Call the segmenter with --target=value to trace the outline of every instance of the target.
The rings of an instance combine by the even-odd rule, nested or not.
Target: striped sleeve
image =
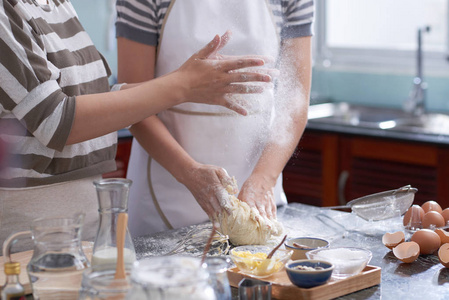
[[[13,115],[18,120],[44,145],[57,150],[62,150],[69,134],[75,111],[75,104],[74,97],[69,97],[63,93],[57,81],[60,77],[60,71],[47,60],[45,50],[41,38],[24,19],[33,20],[32,16],[21,16],[8,1],[1,1],[2,9],[0,9],[0,47],[2,51],[0,58],[0,102],[2,114],[7,115]],[[36,18],[34,22],[40,22]]]
[[[117,0],[117,5],[116,36],[125,38],[148,45],[155,46],[158,44],[159,35],[164,17],[170,4],[170,0]]]
[[[271,0],[273,3],[280,2],[282,11],[282,22],[281,37],[282,39],[299,37],[306,36],[313,36],[314,6],[314,0]],[[275,18],[280,13],[274,11]]]

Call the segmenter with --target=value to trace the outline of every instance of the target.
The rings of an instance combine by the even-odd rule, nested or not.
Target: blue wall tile
[[[113,74],[110,78],[111,83],[115,83],[117,71],[117,57],[115,31],[115,10],[111,9],[115,6],[115,0],[73,0],[72,3],[76,10],[83,26],[90,36],[95,45],[108,62]]]
[[[333,101],[343,101],[374,106],[381,106],[401,108],[403,103],[407,98],[412,87],[413,76],[405,76],[389,74],[377,74],[346,72],[338,72],[326,70],[320,70],[315,68],[313,71],[312,88],[312,104],[316,101],[330,100]],[[426,106],[429,111],[449,112],[449,78],[441,78],[429,77],[425,79],[428,84]]]

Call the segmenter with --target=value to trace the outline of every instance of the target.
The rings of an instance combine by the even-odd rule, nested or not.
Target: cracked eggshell
[[[440,262],[444,267],[449,268],[449,243],[445,243],[439,248],[438,253],[438,257]]]
[[[420,206],[415,204],[410,207],[404,215],[403,220],[403,225],[406,227],[417,228],[421,228],[421,225],[422,219],[424,215],[424,211]]]
[[[436,201],[430,200],[421,205],[421,206],[425,213],[429,212],[430,211],[436,211],[440,213],[440,214],[442,213],[442,209],[441,207]]]
[[[442,229],[435,229],[435,234],[436,232],[439,236],[441,241],[441,244],[449,243],[449,232],[446,231]]]
[[[412,235],[411,240],[419,244],[420,250],[420,254],[421,254],[425,255],[434,253],[439,248],[441,244],[441,240],[438,234],[433,231],[429,229],[422,229],[417,231]]]
[[[429,212],[425,213],[423,218],[422,219],[422,224],[423,228],[431,228],[432,225],[436,227],[443,227],[445,224],[444,217],[439,212],[435,211],[427,211]]]
[[[401,243],[405,241],[405,236],[404,232],[400,231],[392,233],[385,233],[382,238],[382,242],[387,248],[392,249]]]
[[[410,263],[414,261],[419,257],[420,253],[420,248],[418,243],[412,241],[410,242],[404,242],[393,248],[393,255],[400,260],[405,263]]]

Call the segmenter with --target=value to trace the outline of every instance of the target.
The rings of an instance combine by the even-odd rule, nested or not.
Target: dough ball
[[[259,212],[256,208],[250,208],[248,204],[240,200],[233,195],[229,195],[229,203],[227,203],[227,210],[225,210],[219,215],[218,220],[220,224],[220,229],[221,233],[227,235],[233,245],[249,245],[254,244],[261,245],[266,244],[272,235],[278,236],[283,233],[283,227],[281,223],[276,220],[266,218],[261,216]]]

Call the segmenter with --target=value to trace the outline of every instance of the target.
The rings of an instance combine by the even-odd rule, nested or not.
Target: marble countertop
[[[435,255],[420,256],[417,261],[410,264],[403,263],[394,257],[393,253],[381,243],[383,233],[403,230],[401,217],[380,221],[366,221],[352,213],[338,211],[295,203],[292,203],[278,209],[278,218],[284,225],[286,234],[290,237],[308,236],[325,238],[330,241],[330,246],[350,246],[363,247],[372,251],[373,257],[369,264],[381,267],[381,284],[340,297],[339,299],[421,299],[449,299],[449,270],[442,266]],[[166,254],[170,252],[197,256],[201,256],[203,249],[211,228],[211,223],[197,225],[141,237],[134,239],[138,259]],[[218,254],[226,250],[226,243],[218,243],[212,247],[212,254]],[[269,241],[274,245],[280,241],[281,237]],[[406,240],[410,237],[410,233],[406,232]]]
[[[370,128],[361,126],[357,126],[336,124],[331,124],[323,122],[319,120],[309,120],[306,128],[312,130],[316,130],[329,132],[333,132],[343,134],[348,134],[373,137],[407,141],[414,142],[430,143],[434,144],[445,145],[449,145],[449,135],[423,134],[425,133],[408,132],[391,130],[387,130],[378,128]]]

